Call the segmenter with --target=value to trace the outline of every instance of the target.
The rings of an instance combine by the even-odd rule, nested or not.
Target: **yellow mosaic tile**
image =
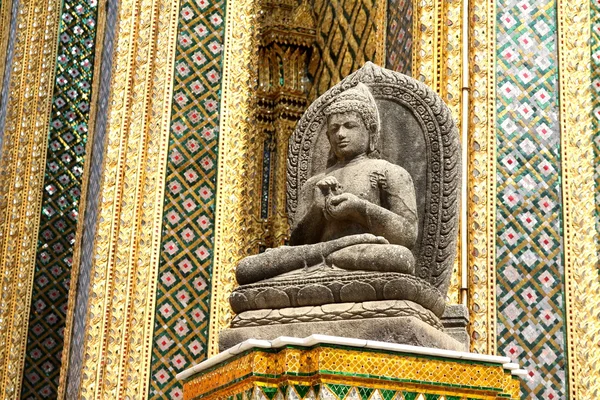
[[[277,351],[255,350],[207,371],[201,372],[184,383],[184,399],[225,399],[256,387],[265,386],[272,392],[289,386],[340,385],[347,385],[355,387],[396,391],[407,390],[417,393],[428,393],[447,396],[468,396],[472,398],[519,398],[519,382],[515,379],[499,364],[461,362],[453,359],[444,359],[413,355],[392,354],[370,350],[350,349],[321,346],[310,349],[284,348]]]

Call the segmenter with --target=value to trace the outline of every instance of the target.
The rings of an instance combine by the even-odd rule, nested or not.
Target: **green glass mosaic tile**
[[[158,275],[150,390],[149,397],[153,399],[181,399],[183,395],[181,383],[174,379],[159,379],[161,371],[173,376],[206,358],[211,283],[219,123],[219,110],[225,6],[225,0],[181,0],[175,64],[172,110],[166,178],[160,265]]]
[[[562,252],[561,182],[560,137],[558,114],[558,90],[556,0],[499,0],[497,4],[496,66],[497,78],[497,174],[496,251],[497,273],[497,322],[498,353],[519,362],[530,374],[522,380],[521,391],[524,398],[547,399],[566,398],[564,379],[566,373],[564,311],[564,272]]]
[[[271,400],[276,396],[279,391],[280,390],[276,387],[261,387],[261,389],[265,396],[270,400]]]
[[[311,388],[311,386],[299,385],[294,385],[293,387],[296,392],[300,397],[302,399],[305,397],[310,390]]]
[[[392,390],[388,390],[382,389],[379,391],[383,400],[393,400],[396,395],[396,391]]]
[[[374,389],[365,387],[359,387],[358,390],[360,396],[362,400],[368,400],[371,396],[373,393]]]
[[[414,400],[417,398],[418,394],[418,393],[404,391],[403,394],[404,399],[407,400]]]
[[[327,387],[337,396],[341,399],[344,399],[352,387],[352,386],[347,385],[335,384],[327,384]]]

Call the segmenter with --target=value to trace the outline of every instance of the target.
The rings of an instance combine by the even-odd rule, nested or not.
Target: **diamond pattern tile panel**
[[[387,17],[386,50],[386,68],[394,70],[411,76],[412,60],[412,45],[413,35],[412,31],[413,17],[413,0],[388,0]]]
[[[221,78],[221,54],[223,45],[225,0],[181,0],[175,67],[170,139],[167,168],[161,255],[158,278],[150,389],[150,399],[183,399],[182,385],[175,379],[175,375],[206,357],[213,242],[213,229],[217,172],[217,150],[219,130],[219,94]]]
[[[529,371],[529,376],[521,382],[522,398],[557,400],[566,398],[565,377],[566,370],[563,281],[564,271],[562,258],[560,160],[560,137],[558,121],[558,85],[557,81],[555,0],[498,0],[497,5],[497,190],[497,248],[498,353],[513,358]]]
[[[88,130],[95,50],[97,0],[65,0],[62,4],[56,73],[50,123],[41,217],[26,350],[24,375],[21,395],[23,399],[55,398],[58,386],[71,276],[75,237],[78,225],[79,209]]]

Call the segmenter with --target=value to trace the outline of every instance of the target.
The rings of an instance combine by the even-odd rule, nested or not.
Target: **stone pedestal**
[[[176,377],[184,382],[184,400],[213,399],[278,400],[291,399],[371,400],[458,399],[472,398],[481,399],[519,399],[519,375],[526,373],[507,358],[428,348],[318,335],[314,335],[303,339],[281,337],[272,341],[260,340],[249,340],[181,373]]]
[[[343,336],[351,333],[354,338],[459,351],[466,351],[468,347],[468,336],[465,329],[468,316],[463,306],[450,306],[440,319],[431,311],[414,302],[405,300],[385,300],[359,303],[336,303],[319,306],[297,307],[245,311],[237,315],[232,322],[232,327],[221,332],[219,336],[219,346],[221,351],[228,349],[248,339],[257,339],[272,340],[281,336],[306,337],[315,333],[332,336]]]
[[[237,328],[224,330],[219,337],[220,350],[227,349],[248,339],[258,337],[262,339],[271,340],[281,336],[307,336],[316,331],[325,335],[340,336],[351,332],[354,337],[366,340],[375,340],[460,351],[466,350],[465,346],[447,334],[434,328],[417,318],[411,316],[405,317],[372,318],[367,321],[363,319],[357,320],[343,320],[327,322],[313,322]]]

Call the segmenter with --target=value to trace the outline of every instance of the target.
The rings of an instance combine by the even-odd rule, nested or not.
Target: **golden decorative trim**
[[[234,273],[236,263],[243,257],[249,254],[253,242],[260,236],[261,226],[258,218],[260,211],[260,187],[262,142],[255,137],[254,128],[249,117],[256,108],[254,90],[257,79],[258,55],[258,33],[255,28],[259,5],[258,0],[229,0],[227,4],[223,65],[220,133],[219,144],[218,176],[216,200],[213,273],[212,271],[212,292],[210,308],[209,342],[207,347],[208,357],[218,354],[218,335],[221,330],[229,326],[232,314],[228,301],[228,296],[236,285]]]
[[[439,48],[440,57],[440,67],[438,71],[439,92],[440,96],[449,107],[459,132],[461,132],[462,112],[462,75],[463,67],[462,40],[463,30],[468,27],[463,27],[462,12],[462,0],[443,0],[440,5],[442,19],[435,24],[441,28]],[[461,246],[467,245],[461,241],[461,228],[459,224],[457,247],[457,256],[455,260],[447,298],[451,304],[460,304],[461,270]],[[462,174],[466,173],[466,160],[463,160],[463,167]]]
[[[462,12],[462,0],[428,0],[421,2],[413,1],[413,17],[412,76],[433,88],[447,104],[452,111],[452,115],[460,132],[462,116],[462,39],[463,29]],[[447,298],[451,303],[456,304],[460,303],[460,279],[461,253],[460,226],[459,235],[457,257],[454,263],[453,271]]]
[[[559,1],[557,5],[559,88],[563,207],[563,243],[565,274],[565,320],[567,341],[569,399],[590,399],[600,397],[600,348],[598,344],[600,297],[600,286],[595,243],[596,229],[594,225],[595,217],[595,204],[593,135],[590,131],[592,106],[590,52],[590,11],[588,3],[573,4]]]
[[[14,56],[9,87],[9,94],[3,151],[0,175],[4,183],[0,188],[0,274],[2,281],[0,288],[0,398],[15,398],[20,395],[34,271],[40,217],[50,113],[52,99],[61,1],[56,0],[38,0],[20,3],[17,12],[17,25]]]
[[[0,97],[3,90],[4,77],[6,64],[8,43],[10,34],[11,19],[12,9],[12,0],[0,0]]]
[[[308,1],[302,1],[298,4],[279,1],[262,3],[259,31],[258,86],[256,93],[258,106],[254,113],[257,122],[255,126],[255,135],[268,146],[271,155],[269,171],[267,215],[261,215],[261,222],[264,230],[259,245],[267,247],[277,247],[285,244],[289,238],[289,227],[286,209],[286,181],[288,140],[307,105],[308,81],[306,70],[315,37],[315,22]],[[261,180],[261,192],[256,200],[263,206],[264,184]],[[264,166],[264,151],[260,163]]]
[[[168,145],[173,66],[175,53],[178,6],[178,0],[127,0],[120,3],[111,85],[110,104],[100,198],[98,222],[91,279],[91,286],[80,398],[146,398],[148,393],[157,275],[159,260],[165,174]]]
[[[469,299],[468,304],[470,315],[469,333],[471,340],[471,351],[479,353],[496,354],[496,280],[495,239],[496,197],[496,79],[495,71],[496,42],[496,6],[494,2],[483,0],[470,0],[469,53],[470,85],[469,120],[469,142],[468,160],[462,160],[467,169],[468,179],[468,230]]]
[[[414,5],[413,14],[413,53],[415,57],[413,60],[413,77],[429,86],[439,93],[437,60],[439,59],[441,50],[438,41],[440,34],[438,24],[438,9],[442,0],[424,0]]]
[[[84,226],[87,194],[88,190],[93,145],[100,78],[103,45],[106,17],[106,0],[99,0],[98,4],[96,40],[92,87],[91,91],[92,98],[90,103],[87,142],[85,152],[86,157],[84,165],[84,172],[82,177],[81,190],[81,195],[79,201],[79,214],[74,246],[72,268],[70,280],[74,283],[78,282],[80,269],[81,248]],[[77,296],[77,285],[73,284],[69,292],[61,361],[61,367],[59,375],[59,383],[57,391],[57,399],[64,399],[67,383],[67,378],[70,362],[70,355],[73,321]]]
[[[381,66],[385,66],[387,52],[386,51],[387,23],[387,10],[388,0],[376,0],[376,10],[375,33],[377,50],[375,54],[375,58],[372,62],[376,64]],[[364,60],[366,61],[370,61],[372,60]]]
[[[419,25],[419,20],[418,18],[419,14],[418,10],[419,4],[418,0],[409,0],[412,1],[412,12],[413,14],[411,19],[412,23],[411,31],[412,33],[411,59],[411,77],[418,79],[418,69],[417,64],[419,60],[419,48],[418,44],[419,32],[418,33]]]
[[[201,372],[184,381],[184,399],[222,399],[232,395],[231,384],[235,382],[236,391],[248,387],[247,383],[276,387],[288,384],[309,386],[326,383],[368,387],[381,389],[418,391],[446,395],[457,395],[461,397],[474,397],[488,399],[496,399],[499,394],[509,395],[511,399],[519,399],[518,379],[500,364],[482,363],[409,354],[397,354],[366,349],[346,349],[323,346],[305,349],[288,347],[275,350],[252,350],[206,371]]]

